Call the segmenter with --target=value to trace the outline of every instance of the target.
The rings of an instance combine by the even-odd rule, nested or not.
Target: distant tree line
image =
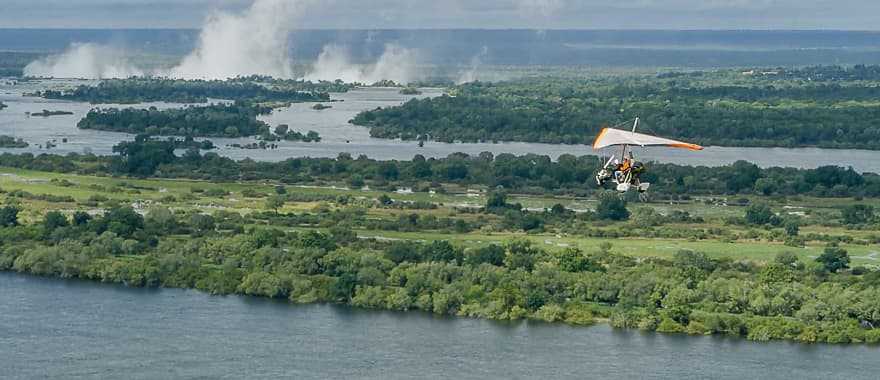
[[[137,141],[120,143],[115,149],[117,156],[71,155],[67,156],[18,154],[0,154],[0,165],[4,166],[49,171],[114,174],[202,179],[221,181],[268,179],[289,183],[309,183],[319,181],[345,182],[359,188],[367,183],[377,186],[405,186],[417,188],[422,184],[441,183],[472,184],[527,193],[587,196],[598,190],[593,180],[594,171],[601,165],[597,157],[564,155],[554,162],[548,156],[500,154],[496,156],[487,152],[472,156],[460,153],[437,159],[417,155],[409,161],[379,161],[362,156],[355,158],[343,153],[336,158],[293,158],[278,162],[237,161],[211,153],[201,154],[196,150],[191,150],[179,157],[173,154],[174,143],[138,137]],[[851,196],[880,197],[880,176],[871,173],[861,174],[850,168],[826,166],[815,169],[771,168],[764,169],[743,160],[730,165],[717,167],[698,167],[650,162],[643,180],[653,183],[651,192],[658,196],[719,195],[754,194],[769,196],[778,195],[810,195],[822,197],[838,197]]]
[[[880,65],[870,65],[859,64],[851,66],[831,65],[812,66],[800,68],[781,68],[762,70],[763,71],[776,71],[780,77],[788,79],[799,79],[815,81],[876,81],[880,80]],[[765,78],[772,79],[772,77],[766,77]]]
[[[328,82],[284,81],[277,85],[257,83],[257,78],[231,80],[227,81],[215,80],[208,81],[198,80],[133,78],[105,80],[95,86],[81,85],[71,90],[44,90],[36,94],[47,99],[58,99],[87,102],[95,104],[104,103],[120,103],[125,104],[161,101],[183,103],[207,103],[210,99],[239,100],[253,102],[313,102],[330,100],[329,92],[339,92],[348,90],[345,86]]]

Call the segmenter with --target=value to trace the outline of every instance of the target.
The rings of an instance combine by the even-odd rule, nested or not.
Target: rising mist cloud
[[[224,79],[255,74],[267,75],[279,78],[293,78],[293,72],[288,39],[290,33],[296,26],[296,21],[311,1],[305,0],[256,0],[252,6],[242,13],[216,12],[210,15],[203,26],[196,49],[167,74],[171,77],[189,79]]]
[[[107,46],[90,43],[79,43],[71,45],[64,53],[43,58],[30,63],[24,69],[25,76],[38,77],[96,79],[123,78],[145,75],[143,71],[132,64],[124,51]]]
[[[352,62],[347,50],[344,46],[332,44],[324,47],[312,69],[305,77],[306,80],[324,80],[331,81],[339,79],[351,83],[356,83],[372,84],[384,80],[390,80],[397,83],[406,84],[418,79],[417,54],[415,50],[405,48],[396,44],[387,44],[383,53],[374,64],[356,64]]]

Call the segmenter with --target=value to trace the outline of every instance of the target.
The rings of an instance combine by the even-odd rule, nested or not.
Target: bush
[[[874,210],[872,206],[859,204],[844,207],[841,211],[842,219],[844,224],[851,225],[865,224],[873,220],[874,216]]]
[[[600,195],[598,204],[596,208],[596,216],[602,220],[612,220],[617,221],[629,219],[630,213],[626,207],[626,201],[622,199],[619,195],[613,192],[605,192]]]
[[[778,225],[780,222],[779,218],[774,214],[768,205],[762,203],[760,204],[754,204],[748,207],[745,214],[746,222],[753,225]]]
[[[850,259],[846,250],[834,245],[832,245],[825,248],[823,254],[816,258],[816,261],[822,264],[826,271],[833,273],[835,273],[842,269],[845,269],[849,267]]]

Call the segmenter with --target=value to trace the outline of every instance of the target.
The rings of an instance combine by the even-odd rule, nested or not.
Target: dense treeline
[[[69,100],[95,103],[136,103],[162,101],[184,103],[205,103],[210,99],[239,100],[253,102],[313,102],[330,100],[329,92],[338,92],[347,91],[348,86],[330,82],[283,81],[276,84],[264,84],[255,82],[258,78],[240,78],[236,80],[222,81],[136,78],[126,79],[104,80],[95,86],[81,85],[69,91],[47,90],[37,93],[44,98]]]
[[[761,80],[767,82],[777,82],[783,85],[785,80],[803,80],[813,82],[823,82],[874,81],[880,80],[880,65],[871,65],[857,64],[852,66],[830,65],[821,65],[802,67],[770,67],[742,69],[724,73],[728,75],[739,75],[750,80]],[[661,79],[680,78],[687,78],[692,79],[696,78],[718,76],[718,72],[695,70],[693,71],[678,71],[657,73],[656,77]]]
[[[410,161],[381,161],[341,154],[336,159],[322,158],[292,158],[279,162],[235,161],[210,152],[203,155],[191,150],[179,158],[173,154],[174,144],[164,141],[154,141],[139,136],[138,141],[121,143],[117,148],[121,156],[101,157],[86,155],[56,156],[52,155],[0,154],[0,166],[49,171],[116,174],[201,179],[224,181],[268,179],[289,183],[342,182],[358,188],[364,185],[393,187],[404,186],[420,190],[437,183],[449,183],[465,185],[480,185],[525,193],[587,195],[597,190],[592,178],[600,163],[597,157],[564,155],[554,162],[546,156],[501,154],[496,157],[487,151],[475,157],[460,153],[439,159],[416,156]],[[860,196],[865,197],[880,197],[880,176],[873,174],[860,174],[851,169],[829,166],[811,169],[775,168],[762,169],[753,164],[741,161],[731,165],[719,167],[696,167],[671,164],[649,163],[644,180],[652,183],[652,193],[658,196],[757,194],[762,195],[810,195],[824,197]]]
[[[269,134],[269,125],[256,119],[258,115],[271,113],[272,108],[262,106],[237,102],[233,104],[214,104],[206,106],[193,106],[177,109],[158,110],[154,106],[148,109],[128,108],[93,109],[77,124],[78,128],[152,135],[170,135],[208,137],[239,137]]]
[[[590,144],[602,127],[619,124],[636,116],[643,118],[643,131],[674,138],[685,139],[707,145],[748,146],[818,146],[822,147],[880,149],[880,129],[870,121],[880,117],[880,107],[873,100],[880,96],[880,86],[873,84],[804,83],[770,84],[717,83],[704,79],[613,79],[575,81],[569,80],[537,79],[493,84],[471,83],[454,88],[449,96],[412,100],[401,106],[362,112],[352,120],[353,124],[368,126],[372,136],[381,138],[430,139],[442,141],[520,141],[554,143]]]
[[[772,79],[777,76],[793,79],[802,79],[814,81],[876,81],[880,80],[880,65],[864,65],[860,64],[852,66],[829,65],[825,66],[813,66],[801,68],[780,68],[764,70],[758,70],[763,72],[772,71],[778,73],[772,76],[764,76],[764,78]]]
[[[303,91],[315,92],[338,93],[345,93],[357,87],[356,84],[346,83],[341,80],[329,81],[323,80],[319,80],[315,82],[298,79],[283,79],[260,75],[253,75],[249,76],[239,77],[227,79],[231,82],[242,82],[246,83],[250,82],[262,84],[274,88],[291,90],[292,89]]]
[[[508,320],[527,318],[589,325],[600,318],[609,319],[613,326],[671,333],[726,334],[756,340],[786,339],[807,342],[880,342],[880,271],[848,270],[847,252],[832,245],[815,261],[803,262],[792,254],[782,253],[769,263],[712,259],[701,253],[683,250],[670,259],[637,259],[613,253],[613,246],[605,244],[592,253],[570,248],[559,252],[546,251],[524,240],[465,249],[441,240],[428,243],[361,240],[340,218],[328,232],[286,230],[263,226],[238,213],[218,211],[211,215],[192,211],[175,212],[156,206],[142,215],[128,207],[115,206],[97,217],[81,211],[69,216],[56,211],[47,212],[40,223],[21,225],[17,206],[8,205],[0,210],[0,269],[40,275],[120,283],[131,286],[196,288],[214,294],[239,294],[285,299],[295,302],[337,302],[359,307],[395,310],[419,310],[440,314]]]

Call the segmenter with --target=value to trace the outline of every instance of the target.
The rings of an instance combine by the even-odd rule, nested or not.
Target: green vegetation
[[[321,141],[317,133],[291,131],[287,124],[271,128],[255,119],[273,104],[296,101],[262,93],[320,91],[303,82],[251,77],[222,82],[128,80],[82,90],[97,99],[129,100],[213,97],[205,92],[243,90],[237,103],[170,110],[92,110],[79,127],[138,134],[114,147],[115,156],[0,154],[0,270],[125,284],[130,286],[194,288],[214,294],[239,294],[284,299],[294,302],[329,302],[389,310],[420,310],[438,314],[506,320],[529,319],[585,325],[599,322],[663,333],[722,334],[757,340],[783,339],[804,342],[880,342],[880,217],[880,176],[832,165],[815,169],[761,168],[744,161],[716,168],[650,163],[643,180],[652,183],[651,202],[637,202],[635,193],[621,195],[594,187],[592,176],[600,164],[598,157],[563,155],[556,161],[541,155],[482,154],[383,161],[341,154],[336,158],[292,158],[279,162],[238,161],[199,151],[214,146],[192,136],[259,136],[259,148],[278,140]],[[655,133],[710,142],[808,144],[832,130],[832,144],[874,144],[875,127],[848,124],[851,118],[870,117],[877,107],[876,67],[811,68],[756,75],[730,71],[572,80],[533,79],[497,84],[474,83],[454,88],[448,96],[360,114],[354,122],[371,125],[373,134],[425,139],[543,139],[547,141],[580,142],[603,121],[613,123],[639,113]],[[760,114],[790,123],[773,126],[755,118]],[[326,90],[348,88],[340,82],[321,82]],[[160,140],[157,135],[187,136]]]
[[[829,225],[828,209],[812,208],[801,220],[801,235],[810,248],[788,247],[778,243],[786,237],[781,227],[720,224],[726,218],[711,211],[718,206],[694,203],[692,210],[706,217],[690,216],[681,206],[623,203],[615,196],[603,196],[595,211],[575,212],[558,204],[567,198],[522,198],[494,192],[480,198],[486,207],[468,210],[451,205],[473,197],[451,194],[456,184],[440,184],[436,196],[280,185],[260,179],[222,183],[155,179],[145,180],[0,169],[3,205],[0,209],[0,270],[125,284],[129,286],[194,288],[214,294],[239,294],[285,299],[295,302],[333,302],[367,308],[426,311],[439,314],[507,320],[524,318],[584,325],[598,322],[665,333],[722,334],[757,340],[784,339],[805,342],[879,342],[880,272],[864,252],[880,242],[876,235],[868,246],[854,241],[878,231],[875,218],[863,229],[846,233],[850,241],[822,241],[850,227]],[[666,249],[657,246],[687,244],[689,235],[706,250]],[[604,220],[599,208],[630,214],[628,220]],[[842,221],[842,208],[863,203],[850,200],[833,200],[842,205],[834,219]],[[780,211],[780,202],[758,195],[759,203]],[[522,204],[554,204],[543,211],[527,211]],[[160,147],[143,141],[127,148],[151,149]],[[525,234],[519,231],[532,224],[528,219],[537,220],[540,227]],[[745,219],[744,207],[729,206],[731,213]],[[763,247],[765,254],[750,255],[751,247]],[[89,166],[99,168],[102,160],[91,160]]]
[[[97,86],[82,85],[68,91],[48,90],[36,93],[43,98],[71,100],[95,103],[136,103],[162,101],[184,103],[207,103],[210,99],[243,100],[251,102],[305,102],[326,101],[330,99],[329,92],[343,92],[348,90],[349,86],[330,82],[278,81],[267,78],[252,77],[226,81],[218,81],[133,78],[101,81]]]
[[[422,93],[417,87],[413,87],[409,86],[400,90],[399,93],[403,95],[421,95]]]
[[[29,113],[29,116],[47,117],[52,116],[68,115],[72,115],[75,113],[68,111],[55,111],[45,110],[45,109],[41,111],[43,112]]]
[[[0,135],[0,148],[25,148],[29,146],[29,143],[20,138],[16,138],[12,136],[4,135]]]
[[[859,70],[829,69],[827,75],[805,80],[800,78],[808,71],[787,75],[759,76],[745,75],[739,71],[684,73],[680,75],[641,76],[635,75],[583,79],[561,78],[533,78],[497,83],[470,83],[452,88],[448,96],[412,100],[401,106],[366,111],[353,118],[352,123],[369,127],[372,136],[383,138],[422,139],[426,137],[440,141],[522,141],[551,143],[590,144],[602,127],[615,125],[639,116],[644,123],[643,131],[669,137],[688,140],[707,145],[855,148],[880,149],[880,130],[871,122],[880,115],[878,80],[869,73],[880,70],[872,65]]]
[[[274,130],[274,136],[267,136],[262,139],[269,141],[280,140],[294,141],[313,142],[321,142],[321,137],[317,132],[309,130],[308,132],[304,134],[296,131],[290,130],[288,124],[279,124]]]
[[[256,119],[258,115],[271,113],[271,108],[237,102],[233,104],[214,104],[207,106],[192,106],[179,109],[158,110],[154,106],[148,109],[126,108],[93,109],[77,124],[78,128],[151,135],[168,135],[206,137],[243,137],[257,135],[268,135],[270,126]]]
[[[430,188],[432,183],[452,183],[462,186],[476,185],[527,194],[590,196],[598,191],[591,177],[600,164],[596,157],[562,155],[557,162],[546,156],[501,154],[497,156],[485,152],[477,156],[454,154],[442,159],[427,159],[419,155],[408,161],[381,161],[341,154],[336,158],[293,158],[278,162],[237,161],[210,153],[203,155],[189,153],[179,157],[166,157],[161,153],[157,159],[163,164],[153,167],[155,172],[137,171],[137,175],[159,175],[164,177],[232,181],[240,179],[267,179],[290,183],[306,183],[318,181],[386,187]],[[694,167],[669,164],[652,164],[642,179],[651,183],[653,199],[688,201],[690,197],[712,195],[726,198],[717,202],[748,205],[750,195],[777,196],[849,197],[880,197],[880,176],[873,174],[859,174],[853,170],[830,166],[813,169],[772,168],[763,169],[741,160],[733,165],[718,167]],[[0,165],[20,168],[66,172],[117,174],[136,174],[124,171],[115,172],[111,169],[116,161],[124,161],[128,157],[99,157],[87,155],[72,155],[66,156],[1,154]],[[167,144],[160,152],[174,148],[173,144],[159,141],[150,144]]]

